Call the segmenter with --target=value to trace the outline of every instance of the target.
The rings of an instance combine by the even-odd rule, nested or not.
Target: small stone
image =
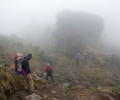
[[[51,100],[58,100],[55,98],[51,98]]]
[[[52,94],[56,94],[56,91],[52,90],[51,91]]]
[[[62,85],[62,90],[65,91],[69,89],[70,85],[71,84],[67,83]]]
[[[61,97],[57,94],[55,94],[54,97],[59,98]]]
[[[47,100],[47,99],[43,97],[41,100]]]
[[[64,91],[69,89],[70,85],[71,84],[67,83],[62,85],[62,90],[64,90]]]
[[[46,98],[49,97],[45,94],[41,95],[44,97],[42,98]]]
[[[79,75],[79,72],[77,72],[77,75]]]
[[[63,87],[61,86],[63,85],[59,84],[59,88]]]
[[[83,85],[87,88],[90,86],[90,82],[83,82]]]
[[[62,87],[63,92],[64,91],[68,90],[70,89],[66,87]]]
[[[46,84],[46,87],[49,88],[52,86],[50,84]]]
[[[54,77],[55,75],[55,77],[59,77],[59,74],[55,73]]]
[[[63,87],[67,87],[67,88],[71,85],[68,83],[64,84],[63,83]]]
[[[67,96],[64,92],[63,95],[63,96]]]
[[[36,81],[40,80],[38,79],[40,78],[36,75],[38,74],[33,74],[33,79]]]
[[[75,78],[75,82],[76,84],[79,83]]]
[[[98,87],[99,92],[101,89],[101,87]]]

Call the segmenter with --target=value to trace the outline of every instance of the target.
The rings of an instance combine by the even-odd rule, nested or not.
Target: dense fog
[[[119,25],[120,27],[120,9],[119,4],[120,6],[120,1],[118,0],[99,0],[101,1],[95,0],[33,0],[5,0],[1,0],[0,3],[0,33],[8,35],[15,34],[19,37],[23,38],[38,45],[42,45],[46,40],[47,42],[50,38],[54,40],[54,35],[51,33],[55,33],[58,28],[58,14],[62,11],[66,11],[64,10],[82,13],[86,13],[87,15],[83,16],[84,20],[78,24],[78,26],[81,26],[83,30],[88,30],[85,32],[89,33],[92,28],[91,29],[92,25],[94,29],[97,30],[96,32],[101,31],[100,35],[101,43],[109,45],[120,46],[119,42],[120,38],[120,33],[119,35],[120,30]],[[89,14],[98,16],[102,19],[101,22],[104,25],[100,26],[103,28],[99,30],[101,28],[95,27],[94,23],[96,19],[97,18],[92,17],[92,18],[88,16],[90,15]],[[76,17],[76,24],[78,19],[80,19],[80,15],[79,17]],[[70,15],[66,16],[66,20],[68,20],[70,16],[68,16]],[[91,25],[86,24],[88,21],[89,18],[89,24]],[[96,21],[96,25],[97,24],[101,23]],[[74,25],[73,23],[74,28],[76,27],[77,29],[77,27],[77,23],[75,27]],[[71,18],[70,20],[70,24],[72,24]],[[64,25],[64,22],[60,25]],[[73,17],[74,15],[74,13],[73,12]],[[95,36],[95,34],[92,35]],[[87,21],[86,19],[87,16]],[[86,39],[88,38],[87,36]],[[74,23],[74,19],[73,22]]]
[[[120,100],[120,33],[120,0],[0,0],[0,100]],[[49,79],[51,76],[51,80]]]

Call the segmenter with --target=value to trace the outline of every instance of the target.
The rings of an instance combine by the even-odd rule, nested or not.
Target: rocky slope
[[[45,77],[43,74],[44,65],[39,65],[42,63],[38,62],[38,58],[39,59],[41,60],[43,56],[43,54],[41,54],[42,56],[37,56],[37,53],[41,53],[36,49],[33,50],[31,46],[29,48],[19,49],[13,45],[11,44],[14,48],[11,48],[10,44],[8,45],[6,41],[4,44],[0,44],[0,46],[4,46],[4,50],[1,49],[0,58],[0,99],[3,100],[55,100],[119,100],[120,98],[120,71],[119,73],[120,67],[119,69],[120,61],[120,56],[115,54],[111,54],[110,52],[107,52],[97,46],[89,45],[88,44],[81,55],[80,64],[78,68],[76,67],[75,60],[66,58],[64,55],[60,54],[56,54],[56,58],[54,66],[53,65],[55,72],[54,76],[56,83],[57,84],[52,83],[50,79],[47,85],[45,81]],[[30,95],[24,91],[25,86],[25,82],[24,78],[20,75],[17,75],[14,71],[14,66],[13,68],[14,63],[13,58],[13,54],[16,48],[22,52],[29,49],[31,47],[31,51],[34,55],[34,59],[32,59],[30,65],[31,65],[32,73],[33,78],[35,83],[35,89],[41,92],[41,94],[38,92],[35,93]],[[87,59],[86,58],[86,53],[88,54]],[[9,52],[7,52],[11,50],[13,51]],[[6,43],[7,46],[5,46],[5,43]]]

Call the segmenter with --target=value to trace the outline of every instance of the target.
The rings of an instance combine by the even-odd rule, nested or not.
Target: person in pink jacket
[[[54,71],[52,67],[48,62],[44,70],[44,72],[47,72],[46,81],[47,82],[49,76],[50,76],[52,81],[55,83],[54,79],[53,78],[53,73]]]

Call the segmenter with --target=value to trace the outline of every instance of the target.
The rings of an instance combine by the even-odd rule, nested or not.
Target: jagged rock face
[[[61,32],[60,34],[64,35],[67,34],[71,34],[66,32],[69,32],[74,31],[76,35],[77,32],[79,36],[80,34],[80,37],[92,37],[98,39],[101,34],[101,33],[103,30],[104,26],[104,22],[103,18],[93,14],[81,12],[77,12],[69,11],[65,10],[67,11],[61,11],[61,12],[57,14],[57,31]]]
[[[75,48],[79,50],[77,51],[81,51],[79,49],[81,48],[77,48],[75,47],[82,46],[84,45],[78,45],[82,42],[80,41],[89,42],[97,41],[101,34],[103,30],[104,26],[104,22],[103,18],[100,17],[96,15],[88,13],[81,12],[65,11],[61,11],[61,12],[57,14],[57,20],[56,25],[57,23],[57,28],[55,32],[54,31],[53,35],[56,41],[56,47],[60,50],[62,48],[67,49],[67,51],[70,50],[74,51],[71,49]]]

